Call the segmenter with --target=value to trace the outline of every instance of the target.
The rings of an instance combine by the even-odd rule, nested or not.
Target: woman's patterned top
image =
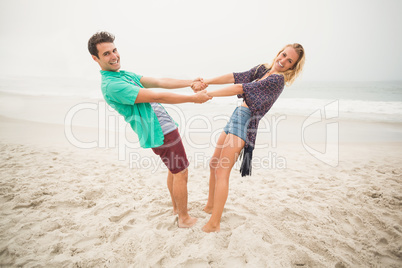
[[[242,84],[244,93],[238,95],[238,98],[243,98],[250,110],[252,115],[248,126],[246,143],[245,148],[252,147],[251,150],[254,148],[255,144],[257,131],[259,122],[264,115],[268,112],[283,90],[285,83],[283,75],[273,74],[264,79],[260,80],[269,70],[263,65],[258,65],[248,71],[239,73],[233,73],[235,81],[235,84]]]

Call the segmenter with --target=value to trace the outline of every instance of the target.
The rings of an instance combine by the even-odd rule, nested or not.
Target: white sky
[[[288,0],[284,1],[254,0],[211,0],[198,1],[184,0],[129,0],[123,1],[87,0],[0,0],[0,48],[2,52],[1,76],[46,76],[99,79],[99,66],[92,60],[87,50],[87,41],[92,34],[100,30],[108,30],[116,35],[115,43],[121,55],[122,68],[142,75],[158,77],[193,78],[198,76],[209,77],[236,71],[245,71],[260,63],[270,62],[281,48],[288,43],[299,42],[305,47],[307,59],[302,81],[363,81],[402,80],[402,55],[401,48],[402,0]]]

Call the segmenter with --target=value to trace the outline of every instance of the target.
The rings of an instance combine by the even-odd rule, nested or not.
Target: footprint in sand
[[[262,239],[264,241],[269,244],[273,244],[273,240],[271,236],[272,235],[267,234],[263,234]]]
[[[37,200],[33,200],[29,203],[22,203],[14,207],[13,210],[23,208],[27,208],[34,207],[38,206],[44,202],[44,199],[35,199]]]
[[[388,245],[388,242],[386,238],[382,238],[378,241],[377,245]]]
[[[61,226],[58,222],[52,221],[48,221],[41,224],[41,229],[42,231],[47,233],[50,232],[54,231],[61,228]]]
[[[94,190],[86,191],[83,195],[83,199],[88,200],[92,200],[97,199],[103,196],[104,192],[104,190],[102,189],[96,189]]]
[[[160,210],[152,214],[147,217],[149,221],[151,221],[157,218],[159,218],[163,215],[167,216],[167,214],[168,216],[170,212],[168,211],[172,211],[170,209],[168,210]]]
[[[228,223],[232,230],[244,224],[245,223],[247,218],[243,216],[232,213],[231,213],[229,214],[228,214],[224,217],[223,221]]]
[[[133,228],[136,221],[136,219],[134,218],[130,220],[123,226],[123,228],[126,232],[127,231]]]
[[[127,216],[132,212],[134,212],[131,209],[126,211],[120,215],[114,216],[109,217],[109,220],[112,222],[120,222],[123,218]]]
[[[306,253],[302,252],[298,252],[290,258],[294,259],[293,260],[292,263],[292,267],[313,267],[312,262],[310,258]]]
[[[161,222],[156,225],[156,229],[159,230],[166,230],[171,231],[177,228],[178,228],[178,219],[177,216],[173,222],[169,222],[167,221]]]
[[[94,211],[95,212],[93,212],[95,216],[99,214],[101,212],[108,210],[110,210],[110,208],[115,207],[119,207],[120,205],[120,203],[116,202],[112,203],[110,203],[106,205],[102,206],[98,206]]]
[[[181,264],[184,267],[201,268],[208,267],[212,267],[208,265],[207,267],[206,263],[207,264],[205,260],[199,259],[189,259],[191,260],[186,260],[185,262]]]
[[[28,208],[33,206],[33,204],[31,203],[20,203],[20,204],[14,207],[13,209]]]
[[[56,245],[52,246],[52,250],[51,253],[54,254],[62,254],[64,251],[66,247],[67,246],[63,243],[57,243]]]
[[[346,268],[347,266],[341,262],[339,262],[335,264],[335,268]]]

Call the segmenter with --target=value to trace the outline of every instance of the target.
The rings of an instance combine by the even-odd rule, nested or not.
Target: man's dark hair
[[[99,57],[98,52],[99,54],[99,52],[97,48],[97,44],[104,43],[113,43],[115,38],[115,37],[113,34],[103,31],[95,33],[89,40],[88,43],[88,49],[90,54],[96,56],[98,59]]]

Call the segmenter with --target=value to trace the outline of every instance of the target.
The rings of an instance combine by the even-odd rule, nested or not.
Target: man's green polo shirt
[[[154,111],[149,103],[135,103],[136,98],[140,90],[144,86],[139,82],[142,76],[129,72],[121,70],[118,72],[105,71],[101,70],[102,80],[101,88],[105,101],[114,109],[124,117],[126,122],[130,124],[132,129],[137,133],[142,148],[154,148],[162,145],[164,141],[164,136],[158,119]]]

